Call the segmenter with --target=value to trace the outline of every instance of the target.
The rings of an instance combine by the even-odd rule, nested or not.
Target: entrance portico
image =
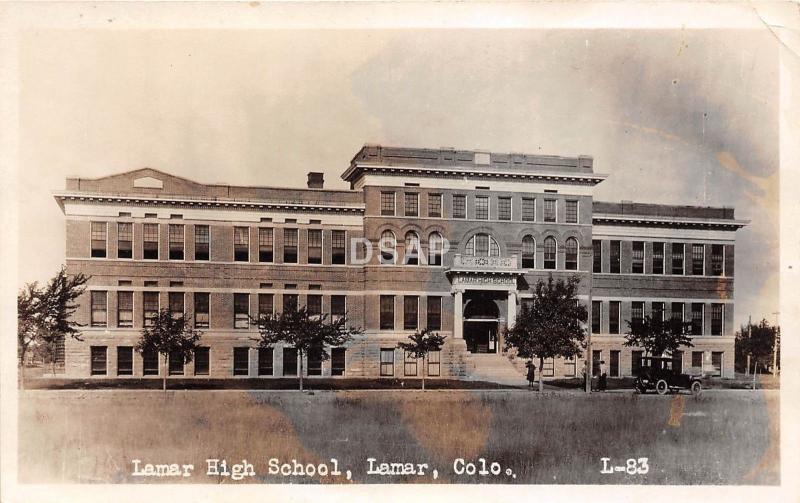
[[[455,255],[453,266],[447,272],[451,282],[451,291],[454,296],[454,315],[453,338],[458,339],[468,338],[468,349],[472,352],[498,352],[497,330],[502,322],[507,325],[515,321],[517,310],[517,279],[525,272],[517,267],[517,256],[505,257],[480,257]],[[506,308],[502,314],[498,306],[504,303]]]

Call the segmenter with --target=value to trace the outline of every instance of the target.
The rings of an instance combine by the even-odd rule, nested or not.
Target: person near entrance
[[[600,362],[598,386],[598,391],[607,391],[607,377],[605,363],[602,359]]]
[[[535,380],[535,376],[536,366],[532,361],[528,361],[526,365],[527,369],[527,379],[529,388],[533,388]]]

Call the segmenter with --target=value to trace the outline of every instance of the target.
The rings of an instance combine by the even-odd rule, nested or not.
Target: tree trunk
[[[426,369],[425,364],[425,357],[423,354],[422,361],[422,391],[425,391],[425,373]]]
[[[748,353],[746,360],[746,367],[745,376],[748,376],[750,371],[750,362],[751,358],[749,354]]]
[[[299,389],[301,393],[303,390],[303,360],[304,352],[302,351],[298,351],[299,359]]]
[[[27,346],[23,345],[20,352],[19,369],[19,381],[20,389],[24,389],[24,383],[25,381],[24,376],[25,366],[24,361],[25,363],[25,357],[27,350]]]
[[[543,363],[543,359],[541,356],[539,359],[540,366],[539,364],[539,390],[538,390],[540,393],[543,392],[543,382],[542,378],[543,372],[542,373]]]
[[[168,356],[164,354],[164,373],[162,377],[162,387],[164,392],[164,396],[166,396],[166,387],[168,368]]]
[[[755,390],[756,388],[756,378],[758,363],[757,359],[754,363],[753,379],[752,384],[752,389]]]

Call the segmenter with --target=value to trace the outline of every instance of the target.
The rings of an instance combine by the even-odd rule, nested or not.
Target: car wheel
[[[692,394],[692,395],[697,396],[701,393],[702,389],[702,384],[698,381],[694,381],[691,385],[690,389]]]
[[[667,381],[663,379],[661,379],[657,381],[656,386],[656,391],[659,395],[663,395],[667,393],[669,391],[669,387]]]

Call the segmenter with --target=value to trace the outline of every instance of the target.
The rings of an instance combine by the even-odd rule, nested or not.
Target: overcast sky
[[[611,175],[596,189],[596,199],[736,207],[736,217],[752,222],[737,234],[735,295],[737,324],[752,316],[776,319],[778,269],[778,62],[776,41],[762,32],[702,31],[523,30],[223,31],[51,31],[32,32],[22,38],[20,49],[20,186],[24,208],[20,213],[20,283],[49,278],[64,261],[64,219],[50,192],[64,188],[65,176],[97,177],[147,166],[199,181],[249,185],[304,186],[307,170],[324,170],[328,187],[347,188],[339,176],[363,143],[569,155],[592,154],[596,171]]]

